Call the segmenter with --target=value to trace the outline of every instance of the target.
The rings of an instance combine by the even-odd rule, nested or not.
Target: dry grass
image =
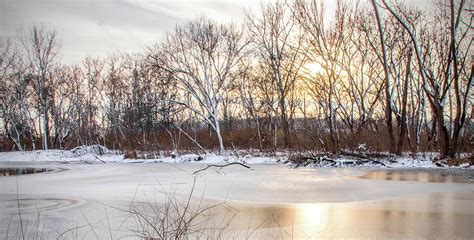
[[[203,196],[195,196],[195,180],[191,190],[187,197],[178,197],[175,191],[161,191],[162,197],[164,197],[164,201],[158,196],[154,196],[152,199],[148,198],[145,202],[133,201],[127,211],[133,218],[135,222],[135,226],[133,231],[136,236],[145,239],[163,240],[172,239],[228,239],[231,232],[227,231],[235,215],[227,208],[225,203],[213,204],[203,204]],[[216,212],[225,212],[217,216]]]

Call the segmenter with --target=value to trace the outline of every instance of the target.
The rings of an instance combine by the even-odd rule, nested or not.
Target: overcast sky
[[[61,42],[61,55],[63,60],[70,63],[81,61],[86,55],[104,56],[117,50],[124,52],[135,52],[144,50],[147,46],[160,40],[166,32],[170,31],[177,23],[203,15],[219,21],[242,21],[244,14],[244,9],[258,8],[260,0],[113,0],[0,0],[0,37],[15,39],[20,27],[28,28],[35,24],[43,24],[48,27],[55,29]]]

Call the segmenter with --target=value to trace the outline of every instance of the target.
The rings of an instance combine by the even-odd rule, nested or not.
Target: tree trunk
[[[331,81],[329,96],[329,124],[330,136],[332,144],[331,148],[333,154],[337,154],[339,150],[339,138],[338,138],[336,130],[337,126],[336,115],[333,102],[334,86],[334,85]]]
[[[48,135],[48,128],[49,130],[48,121],[49,123],[48,117],[47,104],[44,95],[44,90],[42,90],[42,92],[41,96],[43,104],[42,109],[42,130],[42,140],[43,150],[48,150],[48,143],[49,139]]]
[[[471,67],[471,71],[470,78],[468,82],[468,87],[467,87],[465,96],[463,96],[459,88],[459,78],[457,62],[455,61],[453,62],[455,74],[454,78],[455,78],[454,86],[455,90],[456,106],[456,115],[454,121],[454,126],[453,133],[451,139],[451,144],[450,155],[454,156],[458,150],[458,143],[460,134],[463,127],[465,123],[467,112],[467,106],[469,95],[472,84],[474,81],[474,62],[472,62]]]
[[[285,101],[282,96],[282,98],[280,100],[281,118],[281,120],[283,135],[284,144],[285,148],[291,148],[290,135],[288,119],[286,112],[286,105]]]
[[[395,145],[395,139],[393,127],[392,114],[392,101],[390,93],[390,76],[388,64],[386,47],[385,42],[381,19],[377,4],[375,0],[371,0],[372,4],[373,5],[377,21],[379,32],[379,36],[381,44],[383,58],[383,62],[385,78],[385,92],[386,98],[385,115],[385,119],[388,131],[390,148],[390,152],[396,152]]]
[[[438,142],[440,150],[440,157],[441,159],[449,157],[453,156],[452,155],[450,149],[450,147],[449,134],[445,124],[444,113],[444,109],[441,105],[437,99],[434,105],[434,112],[437,124]]]
[[[405,136],[407,133],[407,109],[408,93],[409,79],[411,68],[411,63],[412,49],[410,48],[408,53],[407,62],[407,66],[405,80],[403,91],[402,107],[402,111],[399,123],[400,130],[399,133],[399,137],[397,146],[396,150],[396,154],[400,155],[402,153],[404,144]]]
[[[255,119],[255,121],[257,129],[257,133],[259,144],[259,149],[261,153],[263,150],[262,136],[261,131],[260,121],[259,120],[257,116]]]
[[[220,125],[220,124],[217,118],[215,116],[214,120],[215,124],[215,130],[218,141],[219,147],[219,153],[221,153],[226,150],[225,149],[221,132]]]

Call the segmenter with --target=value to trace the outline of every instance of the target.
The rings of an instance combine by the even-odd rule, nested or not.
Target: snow
[[[104,146],[100,145],[92,145],[90,146],[80,146],[70,150],[71,152],[77,154],[77,155],[92,154],[102,155],[107,154],[120,154],[121,152],[117,150],[110,150]]]
[[[180,155],[173,157],[164,157],[152,159],[124,159],[123,162],[126,163],[155,163],[159,162],[168,163],[198,163],[215,164],[235,162],[239,162],[247,164],[276,164],[282,161],[277,157],[269,157],[246,155],[241,157],[241,156],[230,155],[230,154],[219,155],[212,153],[208,153],[203,155],[191,154],[186,154]]]
[[[112,150],[100,145],[93,145],[91,146],[83,146],[68,150],[48,150],[5,152],[0,152],[0,162],[48,162],[71,163],[84,163],[88,164],[105,163],[180,163],[221,164],[225,163],[238,162],[251,165],[254,164],[284,164],[290,167],[296,167],[295,164],[288,162],[288,157],[292,153],[288,152],[279,152],[274,155],[268,155],[256,152],[226,152],[223,154],[208,153],[199,155],[197,154],[187,154],[167,156],[162,156],[150,159],[126,159],[120,150]],[[401,156],[393,156],[385,158],[376,159],[385,165],[385,166],[370,161],[358,164],[354,164],[360,159],[348,157],[341,157],[333,159],[336,162],[323,161],[319,163],[308,164],[306,167],[312,168],[319,167],[368,167],[391,168],[462,168],[474,169],[474,167],[466,164],[456,167],[449,167],[442,163],[437,165],[431,160],[436,157],[436,153],[420,153],[418,154],[405,154]]]
[[[240,162],[248,164],[276,164],[282,160],[281,156],[277,157],[257,156],[249,155],[239,156],[235,154],[229,153],[221,155],[210,153],[201,155],[195,154],[189,154],[166,156],[150,159],[127,159],[120,151],[107,149],[106,147],[99,145],[95,145],[91,146],[83,146],[68,150],[48,150],[26,151],[4,152],[0,152],[0,162],[48,162],[71,163],[85,163],[89,164],[96,163],[155,163],[159,162],[170,163],[204,163],[213,164],[233,162]]]
[[[52,162],[69,163],[73,162],[86,163],[90,164],[93,163],[118,162],[122,162],[124,158],[120,151],[114,150],[110,150],[103,146],[97,145],[93,145],[91,146],[84,146],[75,148],[71,150],[45,150],[27,151],[5,152],[0,153],[0,162]]]

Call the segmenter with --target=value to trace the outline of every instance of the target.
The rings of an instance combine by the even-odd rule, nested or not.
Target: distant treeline
[[[415,9],[399,2],[391,3],[382,0],[365,2],[337,1],[334,12],[325,11],[324,2],[315,0],[297,0],[292,3],[266,3],[246,13],[244,24],[221,24],[202,17],[177,26],[160,42],[139,54],[115,54],[105,58],[88,57],[81,64],[65,65],[58,56],[60,50],[56,32],[40,24],[21,32],[16,40],[0,42],[1,111],[4,131],[3,151],[75,147],[79,145],[102,144],[108,147],[129,150],[223,150],[231,148],[249,148],[271,151],[280,149],[325,151],[336,154],[345,149],[353,149],[364,143],[370,149],[398,154],[404,151],[439,151],[442,158],[455,156],[460,151],[473,152],[472,95],[473,75],[472,36],[472,1],[436,1],[427,9]]]

